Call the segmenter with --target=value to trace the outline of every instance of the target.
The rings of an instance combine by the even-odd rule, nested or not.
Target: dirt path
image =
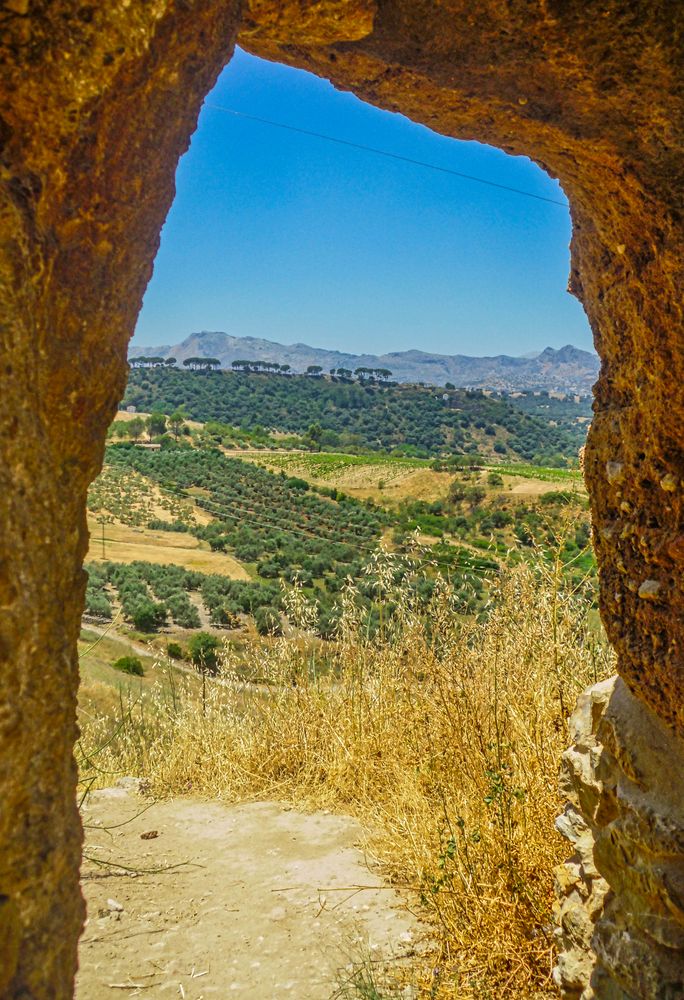
[[[321,813],[305,814],[273,802],[232,805],[187,799],[160,802],[150,806],[131,789],[117,787],[94,794],[85,810],[86,856],[147,871],[133,875],[85,861],[83,880],[89,915],[81,944],[76,1000],[109,1000],[129,996],[155,998],[275,1000],[283,996],[305,1000],[329,1000],[351,964],[370,958],[402,961],[424,936],[419,923],[403,908],[400,896],[368,868],[357,845],[362,834],[355,820]]]
[[[129,646],[131,651],[138,654],[147,657],[152,656],[160,652],[153,647],[137,641],[126,635],[123,635],[116,630],[116,624],[109,623],[105,625],[101,625],[84,617],[82,624],[82,629],[95,634],[101,637],[107,636],[125,643]]]

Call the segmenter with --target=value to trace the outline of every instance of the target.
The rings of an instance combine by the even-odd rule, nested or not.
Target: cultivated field
[[[90,533],[90,544],[86,561],[110,561],[127,564],[137,561],[141,561],[164,565],[177,565],[186,569],[218,574],[236,580],[249,581],[251,577],[243,565],[232,556],[224,552],[212,552],[207,544],[188,533],[178,533],[109,522],[103,524],[91,516],[88,521]],[[102,541],[103,527],[105,540],[103,545]]]
[[[239,456],[274,472],[284,471],[291,476],[298,476],[316,485],[334,487],[358,499],[371,499],[375,502],[391,506],[408,497],[421,500],[432,501],[446,496],[452,476],[447,473],[439,473],[430,469],[430,463],[424,460],[351,455],[331,453],[306,454],[295,452],[285,454],[277,452],[252,452]]]
[[[371,499],[376,503],[393,506],[407,499],[431,502],[445,498],[458,473],[434,471],[430,460],[366,455],[359,456],[336,453],[304,454],[300,452],[252,451],[239,455],[243,460],[253,462],[276,473],[282,471],[291,476],[298,476],[314,484],[337,488],[359,499]],[[486,482],[488,474],[497,473],[503,477],[503,486],[496,490],[488,487],[488,493],[509,492],[516,496],[533,497],[557,490],[561,487],[586,495],[582,474],[575,470],[551,469],[538,466],[501,464],[489,466],[475,477],[477,481]]]

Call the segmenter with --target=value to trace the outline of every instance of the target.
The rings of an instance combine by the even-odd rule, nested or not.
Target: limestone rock
[[[571,859],[556,872],[558,958],[554,977],[567,1000],[588,1000],[592,997],[656,1000],[681,996],[684,991],[684,802],[681,795],[684,776],[684,743],[632,694],[618,677],[596,686],[581,697],[570,724],[574,744],[563,757],[562,790],[569,801],[556,826],[575,848]]]

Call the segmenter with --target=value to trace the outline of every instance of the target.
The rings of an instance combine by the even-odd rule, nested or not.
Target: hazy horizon
[[[412,347],[404,348],[400,351],[346,350],[340,347],[320,347],[305,341],[292,341],[276,340],[271,337],[260,337],[256,335],[247,335],[231,334],[225,330],[193,330],[185,336],[166,344],[159,342],[155,344],[144,345],[134,338],[128,346],[141,350],[147,347],[171,347],[184,342],[193,337],[206,334],[231,336],[241,339],[259,339],[286,348],[306,347],[312,349],[344,354],[383,356],[392,354],[417,352],[433,354],[442,354],[448,357],[458,355],[463,355],[473,357],[493,357],[504,355],[525,358],[534,358],[550,347],[556,351],[569,346],[597,355],[593,344],[585,347],[570,343],[555,346],[548,344],[541,348],[517,354],[505,350],[492,353],[477,354],[460,351],[430,351],[423,347]]]

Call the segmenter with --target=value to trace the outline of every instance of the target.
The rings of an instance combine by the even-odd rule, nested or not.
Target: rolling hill
[[[423,457],[451,454],[475,453],[557,466],[576,459],[579,448],[584,444],[589,409],[586,402],[562,401],[546,396],[515,399],[489,397],[479,391],[447,390],[411,385],[364,385],[344,379],[218,371],[205,374],[170,368],[131,369],[123,404],[147,412],[158,410],[168,414],[182,405],[190,418],[203,422],[219,422],[233,427],[264,428],[296,435],[314,434],[321,447],[336,450],[362,449],[393,451]]]

